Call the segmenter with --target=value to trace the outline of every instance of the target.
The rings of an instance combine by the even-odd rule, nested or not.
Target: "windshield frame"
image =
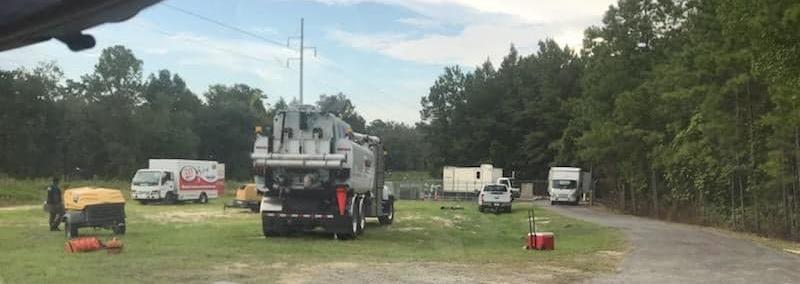
[[[493,185],[488,185],[484,186],[483,191],[486,192],[508,192],[508,188],[506,185],[500,184],[491,184]]]
[[[577,180],[567,179],[554,179],[550,181],[550,186],[552,189],[567,190],[576,190],[578,187],[578,182]],[[564,181],[570,182],[569,183],[566,187],[561,185],[561,182],[565,182]]]
[[[130,183],[135,186],[157,186],[161,185],[161,183],[163,172],[161,171],[149,170],[144,171],[137,171]],[[142,180],[145,176],[149,176],[155,177],[147,180]]]

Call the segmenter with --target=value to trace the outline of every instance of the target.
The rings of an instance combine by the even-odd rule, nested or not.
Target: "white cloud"
[[[405,24],[412,27],[423,29],[438,29],[444,26],[441,22],[427,18],[403,18],[397,20],[397,22]]]
[[[488,57],[495,61],[500,60],[508,51],[509,46],[513,43],[522,53],[535,50],[538,41],[551,38],[563,45],[568,45],[575,49],[581,47],[584,29],[590,25],[599,23],[605,10],[616,0],[572,0],[550,1],[517,0],[503,1],[480,0],[316,0],[323,3],[334,5],[350,5],[365,2],[372,2],[403,7],[418,13],[422,17],[404,18],[397,21],[413,26],[419,27],[436,24],[440,26],[449,25],[461,26],[461,30],[455,34],[449,33],[430,33],[419,35],[392,33],[364,34],[354,33],[339,29],[328,32],[329,37],[341,43],[363,50],[369,50],[399,59],[429,64],[451,64],[478,65]]]
[[[478,65],[489,57],[493,60],[498,60],[507,53],[512,43],[523,48],[535,46],[538,40],[544,38],[540,28],[532,25],[487,25],[474,25],[464,28],[461,33],[454,35],[430,34],[416,38],[395,34],[368,35],[356,34],[340,30],[333,30],[328,34],[331,38],[356,48],[375,51],[394,58],[430,64],[447,64]]]

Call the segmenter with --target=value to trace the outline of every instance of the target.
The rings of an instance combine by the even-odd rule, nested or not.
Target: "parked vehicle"
[[[155,201],[163,201],[168,204],[173,204],[179,201],[191,200],[201,203],[207,203],[209,199],[217,198],[223,194],[224,188],[225,168],[223,164],[214,161],[171,159],[149,159],[149,168],[138,170],[132,179],[131,186],[131,197],[143,204]]]
[[[498,178],[496,183],[506,185],[512,194],[512,198],[515,199],[520,197],[521,193],[521,191],[519,187],[513,187],[512,184],[512,178],[506,177],[500,177],[502,178]]]
[[[548,192],[550,195],[551,204],[555,204],[563,202],[575,205],[579,203],[584,193],[588,192],[591,184],[591,174],[587,172],[582,172],[580,168],[570,167],[551,167],[548,176]]]
[[[259,134],[256,139],[252,156],[257,187],[265,190],[261,204],[262,230],[265,236],[283,235],[292,231],[308,230],[319,227],[341,239],[352,239],[364,231],[367,217],[377,217],[381,224],[392,224],[394,215],[394,196],[384,188],[384,150],[380,138],[353,132],[348,124],[333,115],[317,112],[312,106],[302,106],[294,109],[278,113],[273,120],[274,128]]]
[[[513,199],[512,194],[508,187],[503,184],[491,184],[483,187],[480,192],[478,198],[478,207],[480,212],[492,211],[496,213],[503,212],[511,212]]]
[[[125,200],[122,193],[118,190],[114,189],[85,187],[64,190],[63,198],[66,212],[63,218],[65,235],[68,239],[77,237],[79,233],[78,229],[84,227],[103,228],[110,229],[116,234],[124,234],[126,230],[125,222]]]
[[[478,194],[484,186],[491,184],[506,184],[511,191],[514,198],[519,197],[520,193],[519,188],[512,188],[512,177],[503,177],[503,168],[497,168],[490,164],[481,164],[480,166],[474,167],[466,167],[446,166],[443,168],[442,181],[442,193],[446,195],[470,195],[474,196]]]
[[[253,212],[260,212],[260,207],[262,196],[261,192],[257,191],[256,184],[253,183],[249,184],[243,185],[236,189],[235,198],[223,207],[228,208],[244,208],[249,209]]]

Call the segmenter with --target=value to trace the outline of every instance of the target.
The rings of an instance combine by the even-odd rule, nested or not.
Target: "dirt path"
[[[630,253],[623,261],[618,274],[600,276],[587,280],[587,283],[800,283],[800,257],[776,250],[745,240],[717,233],[698,227],[593,210],[585,207],[551,206],[542,204],[557,213],[591,222],[621,229],[627,236],[632,246]]]

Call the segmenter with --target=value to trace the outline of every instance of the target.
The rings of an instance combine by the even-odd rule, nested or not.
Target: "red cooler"
[[[554,250],[554,245],[555,241],[554,238],[554,234],[550,232],[539,232],[535,233],[529,233],[528,235],[526,247],[529,249],[544,250]]]

